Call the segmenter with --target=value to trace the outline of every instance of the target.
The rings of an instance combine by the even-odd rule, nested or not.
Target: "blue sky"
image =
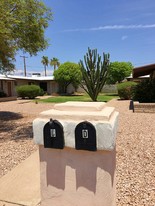
[[[57,57],[61,63],[68,61],[78,63],[83,57],[87,51],[88,47],[92,49],[97,48],[98,52],[102,55],[103,52],[110,53],[110,61],[130,61],[135,67],[146,64],[155,63],[155,0],[129,0],[131,1],[123,0],[73,0],[43,0],[47,6],[52,8],[53,14],[53,21],[50,22],[49,27],[46,31],[46,36],[49,40],[50,45],[47,50],[39,53],[36,57],[31,57],[27,54],[23,54],[28,57],[26,60],[27,72],[43,72],[44,70],[41,60],[42,56],[48,56],[49,59]],[[16,59],[16,68],[19,72],[23,71],[23,60],[20,56],[24,53],[19,52]],[[49,65],[48,69],[50,74],[53,70]]]

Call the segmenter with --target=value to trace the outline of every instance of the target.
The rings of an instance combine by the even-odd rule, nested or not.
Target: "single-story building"
[[[150,78],[150,75],[147,75],[134,78],[132,74],[128,77],[126,77],[127,81],[130,81],[139,82],[146,79]]]
[[[155,64],[151,64],[147,65],[139,67],[135,67],[133,70],[133,75],[132,73],[133,77],[133,78],[137,78],[142,76],[149,75],[151,79],[152,78],[155,78]]]
[[[129,81],[140,82],[140,81],[150,78],[155,78],[155,64],[150,64],[148,65],[137,67],[134,68],[131,75],[130,76],[126,78],[128,82]]]
[[[32,76],[30,77],[21,76],[9,75],[6,77],[13,79],[14,81],[14,86],[29,85],[34,84],[40,86],[40,88],[44,90],[47,94],[50,94],[58,92],[58,84],[55,82],[54,77],[55,76],[40,76],[40,74],[36,73],[38,74],[32,74]]]
[[[38,85],[48,94],[57,93],[58,91],[58,85],[55,81],[53,76],[40,76],[40,74],[36,73],[38,74],[34,74],[30,77],[20,76],[10,75],[4,76],[6,75],[0,75],[0,90],[4,92],[8,96],[17,96],[17,95],[15,87],[18,86],[25,85],[29,85],[33,84]]]
[[[40,73],[35,73],[31,75],[33,76],[24,76],[10,75],[4,76],[6,75],[0,75],[0,89],[6,93],[8,97],[9,96],[17,96],[16,90],[16,86],[27,85],[35,84],[36,85],[40,86],[40,88],[44,90],[44,92],[50,95],[59,91],[59,87],[58,83],[54,80],[54,76],[41,76]],[[69,85],[67,89],[68,94],[69,93],[73,93],[74,91],[74,87],[71,85]]]
[[[14,82],[15,84],[15,80],[11,78],[6,77],[5,75],[0,75],[0,90],[4,92],[8,97],[15,96],[16,96]]]

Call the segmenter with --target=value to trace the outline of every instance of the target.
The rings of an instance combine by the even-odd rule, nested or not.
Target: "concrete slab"
[[[40,172],[39,165],[39,154],[37,150],[36,152],[32,154],[32,155],[11,171],[0,179],[0,206],[10,206],[14,205],[31,206],[35,206],[39,204],[40,200],[40,175],[39,170]]]
[[[11,203],[0,201],[0,206],[21,206],[21,204],[17,204]]]

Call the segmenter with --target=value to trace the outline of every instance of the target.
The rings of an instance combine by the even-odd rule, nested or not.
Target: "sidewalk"
[[[39,154],[37,150],[36,152],[32,154],[32,155],[11,171],[0,179],[0,206],[14,206],[18,205],[23,206],[37,206],[40,202],[40,185],[39,164]]]

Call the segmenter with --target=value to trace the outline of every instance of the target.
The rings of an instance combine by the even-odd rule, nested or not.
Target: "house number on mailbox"
[[[88,130],[84,129],[82,131],[82,138],[88,138]]]
[[[76,126],[75,131],[75,148],[78,150],[82,150],[95,151],[97,150],[96,139],[96,130],[94,126],[94,125],[87,121],[85,121],[80,123]]]
[[[52,129],[50,130],[51,136],[52,137],[56,137],[56,129]]]

